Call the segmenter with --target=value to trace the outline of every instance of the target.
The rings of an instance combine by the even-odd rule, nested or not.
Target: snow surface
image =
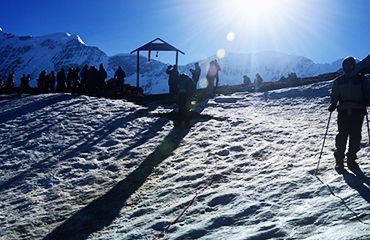
[[[88,239],[151,239],[179,215],[182,210],[200,189],[213,177],[215,182],[203,191],[181,219],[170,228],[163,239],[367,239],[370,234],[369,226],[358,221],[352,212],[345,207],[340,199],[330,194],[329,190],[313,176],[327,122],[330,83],[321,83],[308,86],[269,92],[267,102],[261,94],[238,93],[228,96],[218,96],[197,106],[204,119],[193,120],[191,130],[174,130],[172,121],[158,115],[170,111],[170,106],[149,105],[139,106],[129,102],[63,94],[29,96],[16,100],[5,100],[0,102],[0,192],[0,239],[41,239],[48,234],[64,232],[69,237],[64,239],[79,239],[88,235]],[[370,177],[360,179],[352,174],[337,175],[333,169],[334,162],[332,154],[336,129],[334,113],[320,168],[320,177],[366,223],[370,224]],[[359,154],[359,162],[365,174],[370,175],[369,154],[365,125],[363,135],[363,148]]]

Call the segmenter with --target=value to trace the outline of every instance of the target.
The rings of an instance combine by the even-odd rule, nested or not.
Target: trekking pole
[[[328,131],[329,127],[332,114],[332,112],[330,112],[330,113],[327,125],[326,130],[324,137],[324,138],[321,150],[319,157],[318,164],[317,162],[317,167],[315,172],[315,176],[317,176],[318,171],[320,162],[321,160],[322,155],[326,139],[326,138]]]
[[[366,108],[366,116],[367,128],[368,134],[369,146],[370,144],[370,132],[369,121],[368,112]]]

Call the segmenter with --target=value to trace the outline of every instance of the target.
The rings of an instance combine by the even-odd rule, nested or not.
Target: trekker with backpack
[[[345,172],[344,167],[344,159],[347,155],[347,166],[349,170],[354,171],[359,170],[359,166],[356,162],[357,157],[357,153],[360,149],[361,131],[364,117],[367,113],[367,106],[369,105],[370,85],[367,79],[364,75],[359,74],[354,71],[356,64],[354,57],[347,57],[342,63],[344,74],[335,79],[332,87],[331,98],[331,104],[328,109],[332,113],[336,108],[338,112],[337,125],[338,123],[338,133],[335,140],[336,149],[334,154],[336,162],[335,169],[339,174],[343,174]],[[345,152],[348,138],[349,138],[349,145],[347,154],[345,156]]]
[[[179,120],[177,124],[179,124],[179,125],[183,122],[185,123],[185,127],[189,127],[190,116],[191,101],[193,97],[196,90],[196,86],[194,82],[190,77],[185,74],[181,74],[178,81],[177,82],[177,101],[179,112]]]

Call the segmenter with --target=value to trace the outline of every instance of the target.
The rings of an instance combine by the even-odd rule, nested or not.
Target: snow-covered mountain
[[[26,36],[17,36],[0,30],[0,73],[4,77],[9,73],[15,71],[16,82],[18,82],[22,74],[31,74],[32,78],[36,79],[41,70],[45,69],[49,71],[54,70],[58,71],[62,68],[81,66],[85,64],[97,66],[101,63],[105,64],[109,77],[113,77],[115,71],[119,66],[123,66],[128,76],[127,81],[133,85],[136,83],[136,56],[125,54],[121,54],[110,57],[98,48],[86,45],[80,37],[80,36],[67,33],[57,33],[38,37]],[[146,92],[162,92],[167,91],[165,69],[166,65],[155,60],[148,62],[145,57],[141,57],[140,62],[141,68],[142,86]]]
[[[21,73],[28,73],[35,77],[39,74],[41,69],[54,70],[58,71],[63,67],[81,65],[86,63],[94,65],[107,61],[107,55],[96,47],[87,46],[78,35],[72,35],[68,33],[57,33],[38,37],[26,36],[18,36],[0,31],[0,72],[4,75],[14,70],[18,79]]]
[[[99,239],[138,240],[153,239],[184,212],[177,222],[170,226],[163,239],[185,240],[190,239],[212,240],[217,239],[247,240],[258,239],[306,239],[313,240],[346,239],[368,239],[370,235],[370,177],[369,146],[367,142],[365,123],[363,127],[364,136],[358,161],[365,175],[346,173],[342,176],[335,173],[333,152],[337,125],[331,121],[319,173],[321,179],[330,189],[314,177],[317,161],[329,115],[326,109],[329,103],[330,82],[269,92],[269,99],[265,101],[262,93],[238,93],[228,96],[221,96],[199,103],[196,109],[203,114],[191,121],[192,127],[186,130],[177,129],[163,114],[172,111],[166,106],[154,104],[145,107],[124,101],[65,94],[47,94],[0,101],[0,239]]]
[[[283,76],[287,76],[289,73],[294,72],[300,77],[304,77],[315,76],[324,73],[335,72],[341,68],[342,58],[330,64],[323,64],[315,63],[311,60],[305,57],[292,55],[271,51],[262,52],[247,54],[229,53],[223,58],[218,60],[221,67],[220,78],[220,83],[223,84],[230,85],[241,84],[243,81],[243,76],[246,75],[253,80],[258,72],[265,81],[271,81],[278,80]],[[216,56],[199,61],[202,69],[202,76],[205,77],[210,60],[216,59]],[[187,70],[193,67],[193,64],[189,64],[184,68]]]
[[[83,42],[80,36],[67,33],[57,33],[38,37],[26,36],[17,36],[0,30],[0,72],[4,77],[10,72],[15,71],[17,82],[23,73],[30,74],[35,80],[41,70],[58,70],[62,68],[67,68],[71,66],[81,66],[85,64],[98,66],[102,62],[106,67],[111,78],[118,66],[123,66],[128,76],[127,80],[131,85],[136,85],[136,56],[127,54],[120,54],[113,56],[109,56],[102,51],[97,47],[89,46]],[[315,63],[308,58],[270,51],[250,54],[227,53],[224,59],[219,59],[220,65],[222,70],[220,74],[221,84],[233,85],[242,83],[243,75],[247,75],[253,80],[256,73],[259,73],[265,81],[277,80],[291,72],[295,72],[300,77],[312,76],[324,73],[337,71],[341,66],[341,59],[329,64],[321,64]],[[159,93],[168,91],[167,80],[167,75],[165,74],[166,64],[154,60],[149,63],[145,57],[141,57],[141,84],[146,93]],[[215,57],[211,57],[199,61],[202,69],[202,77],[205,77],[208,65]],[[189,69],[193,67],[193,63],[180,67],[180,70],[189,74]]]

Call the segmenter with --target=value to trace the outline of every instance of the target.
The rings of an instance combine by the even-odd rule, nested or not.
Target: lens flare
[[[222,48],[218,50],[216,54],[216,56],[220,59],[224,58],[226,53],[225,49],[222,49]]]
[[[226,37],[229,42],[230,40],[230,42],[234,40],[235,38],[235,33],[231,31],[231,32],[228,33]]]

